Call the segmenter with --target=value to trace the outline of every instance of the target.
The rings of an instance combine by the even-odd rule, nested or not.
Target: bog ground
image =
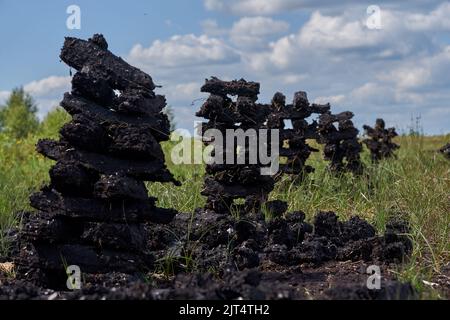
[[[412,257],[403,266],[391,271],[401,279],[411,281],[419,291],[422,298],[444,298],[449,289],[450,265],[450,162],[436,151],[450,140],[450,136],[428,137],[412,135],[399,137],[396,141],[401,147],[398,153],[398,158],[384,161],[376,165],[371,164],[367,150],[362,154],[366,171],[364,175],[356,177],[350,174],[338,176],[329,174],[320,153],[315,153],[308,162],[317,169],[302,185],[294,185],[285,180],[278,183],[269,198],[287,201],[289,205],[289,212],[302,210],[310,220],[319,211],[335,211],[341,220],[346,220],[356,214],[374,224],[380,233],[384,231],[386,222],[390,217],[401,216],[410,222],[411,228],[410,236],[414,244]],[[57,136],[58,127],[69,119],[62,111],[52,112],[41,126],[39,133],[20,140],[16,140],[6,135],[0,135],[0,235],[1,255],[6,258],[10,244],[6,240],[9,229],[20,224],[14,213],[29,210],[28,197],[48,181],[48,171],[52,163],[36,153],[34,147],[39,138]],[[169,169],[182,184],[179,188],[168,184],[153,183],[149,185],[149,193],[159,199],[158,205],[167,208],[174,208],[184,214],[192,214],[195,209],[203,206],[205,199],[199,194],[202,188],[204,168],[199,165],[173,165],[170,160],[171,141],[163,144]],[[171,269],[160,270],[170,276]]]

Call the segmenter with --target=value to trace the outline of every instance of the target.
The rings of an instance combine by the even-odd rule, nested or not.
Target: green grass
[[[397,159],[386,160],[375,166],[370,163],[367,151],[362,154],[367,172],[358,178],[348,174],[338,176],[329,174],[320,154],[314,154],[308,162],[317,170],[301,185],[291,184],[287,178],[278,183],[270,198],[288,201],[290,211],[297,210],[305,211],[309,220],[318,210],[328,210],[336,212],[342,220],[354,215],[358,215],[371,221],[381,233],[384,229],[386,221],[391,217],[400,215],[409,220],[412,228],[411,237],[414,242],[414,250],[412,258],[397,271],[400,278],[411,281],[421,292],[423,298],[440,298],[437,293],[424,286],[422,280],[430,281],[450,260],[450,162],[435,151],[450,140],[450,136],[432,137],[406,136],[399,137],[397,141],[401,146]],[[34,145],[39,137],[49,137],[48,131],[18,142],[0,134],[0,254],[4,254],[8,248],[3,233],[18,222],[14,217],[14,213],[29,209],[28,198],[31,192],[38,190],[48,179],[48,170],[53,163],[34,152]],[[160,206],[174,208],[181,212],[192,213],[194,209],[203,206],[205,200],[200,194],[202,187],[204,168],[200,165],[173,165],[168,159],[168,167],[182,183],[182,187],[175,187],[170,184],[148,183],[150,195],[158,197]],[[169,160],[171,143],[165,143],[163,147]]]

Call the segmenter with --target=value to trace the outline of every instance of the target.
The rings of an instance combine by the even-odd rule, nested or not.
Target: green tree
[[[40,136],[48,138],[57,138],[59,134],[59,131],[64,124],[70,121],[71,117],[63,108],[58,107],[48,113],[42,122],[40,126],[39,131]]]
[[[36,116],[37,108],[33,98],[21,88],[15,88],[12,92],[5,105],[0,108],[0,131],[4,132],[14,138],[19,139],[26,137],[27,135],[36,131],[39,126],[39,122]]]

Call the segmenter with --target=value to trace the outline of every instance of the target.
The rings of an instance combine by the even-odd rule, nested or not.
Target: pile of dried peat
[[[319,137],[318,142],[324,145],[324,159],[330,161],[329,168],[331,172],[342,172],[349,171],[358,174],[362,173],[363,167],[360,157],[360,153],[362,152],[362,147],[358,140],[358,131],[351,120],[355,115],[351,112],[347,111],[335,115],[330,112],[323,114],[319,117],[319,122],[318,127]],[[337,123],[338,127],[333,123]]]
[[[156,208],[155,203],[157,199],[149,197],[143,181],[176,182],[165,166],[164,154],[158,142],[169,139],[169,120],[161,111],[165,106],[165,98],[153,92],[155,86],[150,76],[131,66],[107,50],[108,45],[102,35],[95,35],[88,41],[72,38],[66,38],[60,58],[77,71],[72,80],[72,92],[65,95],[61,105],[72,116],[72,120],[60,129],[60,141],[46,140],[39,141],[37,147],[38,152],[57,162],[50,170],[51,183],[39,192],[31,196],[31,205],[40,212],[25,214],[20,238],[21,248],[15,262],[18,277],[49,287],[63,287],[66,280],[65,265],[78,265],[84,273],[93,274],[115,271],[131,274],[152,268],[154,258],[147,246],[147,233],[142,222],[169,223],[177,212],[173,210]]]
[[[364,140],[364,144],[369,148],[371,154],[371,158],[373,162],[377,162],[383,159],[388,158],[395,156],[394,151],[400,147],[391,140],[398,135],[394,128],[385,129],[385,121],[382,119],[377,119],[376,121],[375,128],[365,125],[364,128],[366,135],[370,138]]]
[[[276,129],[280,130],[280,140],[279,144],[281,157],[287,160],[281,165],[279,177],[283,174],[290,175],[295,182],[301,182],[308,173],[314,172],[314,168],[305,164],[312,152],[318,152],[318,150],[311,147],[306,143],[306,139],[319,139],[316,121],[310,124],[305,120],[314,114],[323,114],[330,111],[330,105],[309,104],[306,92],[299,92],[295,93],[292,105],[286,105],[286,98],[283,94],[278,92],[274,96],[271,103],[270,113],[268,117],[266,126],[271,129]],[[286,121],[291,121],[292,127],[286,127]]]
[[[260,131],[267,117],[268,107],[256,103],[260,88],[259,83],[242,80],[226,82],[213,77],[204,84],[200,91],[211,93],[196,115],[209,121],[203,124],[201,130],[204,143],[208,145],[214,142],[215,147],[212,155],[216,158],[215,164],[206,164],[206,173],[204,187],[202,195],[207,196],[206,208],[219,213],[229,213],[233,210],[244,213],[259,211],[261,204],[265,202],[274,185],[273,177],[261,174],[262,167],[259,163],[249,164],[249,148],[258,144]],[[254,132],[241,146],[239,151],[237,141],[231,144],[226,142],[227,133],[229,129]],[[223,141],[215,141],[216,136],[209,136],[209,132],[220,131]],[[245,199],[244,205],[238,205],[233,202],[237,199]],[[237,97],[234,102],[231,97]],[[245,160],[240,162],[239,158]]]
[[[203,212],[193,217],[190,236],[186,234],[186,223],[191,218],[180,213],[164,230],[160,227],[159,238],[162,242],[172,240],[172,246],[182,244],[178,256],[173,256],[172,263],[181,265],[175,269],[175,276],[167,279],[149,273],[150,282],[145,282],[131,275],[116,273],[86,275],[81,289],[75,292],[46,290],[27,282],[5,281],[0,290],[0,299],[200,299],[408,299],[418,298],[410,284],[397,282],[388,270],[391,263],[398,263],[410,254],[412,246],[407,234],[409,228],[401,221],[390,221],[383,236],[378,236],[371,225],[357,217],[341,222],[333,212],[321,212],[316,216],[312,225],[305,222],[303,213],[295,212],[278,217],[271,221],[250,221],[235,219],[230,216]],[[382,274],[381,288],[377,291],[367,288],[367,267],[374,264],[380,266]],[[192,270],[186,270],[184,263],[186,253],[196,264]]]

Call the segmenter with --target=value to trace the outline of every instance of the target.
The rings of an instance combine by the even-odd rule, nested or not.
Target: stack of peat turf
[[[317,139],[318,135],[316,122],[309,124],[306,119],[315,114],[324,114],[330,110],[330,105],[309,104],[306,92],[301,91],[294,94],[293,105],[286,105],[286,97],[281,93],[276,93],[272,99],[270,116],[268,116],[267,127],[271,129],[280,129],[280,156],[286,159],[285,163],[280,166],[280,174],[276,176],[281,178],[281,174],[288,174],[296,181],[301,182],[308,173],[314,172],[314,168],[305,164],[312,152],[319,151],[309,146],[306,141],[308,139]],[[292,127],[286,129],[286,120],[291,121]]]
[[[60,57],[64,62],[77,71],[72,80],[72,92],[65,94],[61,106],[72,116],[72,120],[61,128],[59,141],[45,139],[38,142],[37,151],[57,163],[50,169],[50,184],[31,196],[31,204],[38,212],[25,214],[21,236],[21,250],[16,262],[19,277],[32,280],[48,287],[64,287],[67,279],[65,267],[69,265],[77,265],[83,274],[96,274],[112,272],[135,274],[151,269],[154,261],[153,255],[147,248],[146,222],[169,223],[177,212],[155,207],[156,198],[149,197],[144,181],[172,182],[178,184],[166,168],[160,142],[169,138],[169,120],[161,111],[166,105],[164,96],[154,94],[155,86],[151,77],[111,53],[102,35],[96,35],[87,41],[74,38],[66,38]]]
[[[206,208],[217,213],[229,214],[234,209],[243,213],[256,212],[267,199],[267,195],[274,188],[274,180],[269,176],[261,174],[261,165],[258,158],[254,163],[250,163],[250,147],[258,148],[259,132],[267,118],[268,110],[267,106],[261,105],[256,103],[260,87],[259,83],[249,82],[242,79],[226,82],[213,77],[204,84],[200,91],[210,93],[209,97],[196,115],[209,121],[203,124],[201,129],[205,146],[214,143],[214,151],[212,155],[216,159],[223,159],[222,164],[220,160],[206,166],[206,175],[202,195],[207,196]],[[241,128],[243,132],[251,132],[243,144],[238,148],[238,139],[233,139],[235,143],[227,143],[226,134],[228,130],[236,130]],[[210,128],[221,134],[223,138],[221,142],[207,132]],[[233,203],[237,199],[245,199],[245,203],[240,205]],[[238,162],[239,154],[244,161]],[[233,102],[232,97],[237,97]],[[259,149],[253,149],[253,153]]]
[[[363,170],[363,166],[360,157],[362,147],[358,140],[358,131],[351,120],[355,114],[349,111],[338,114],[324,113],[319,118],[318,129],[319,137],[318,142],[324,145],[324,159],[330,161],[329,168],[331,172],[344,172],[348,171],[357,174],[361,174]],[[337,128],[334,123],[338,124]]]
[[[391,140],[399,135],[395,132],[395,128],[385,128],[385,121],[382,119],[376,119],[375,129],[367,125],[363,127],[367,136],[370,138],[364,140],[364,144],[369,148],[371,154],[371,158],[373,162],[377,162],[383,159],[388,158],[395,156],[394,151],[400,147]]]

